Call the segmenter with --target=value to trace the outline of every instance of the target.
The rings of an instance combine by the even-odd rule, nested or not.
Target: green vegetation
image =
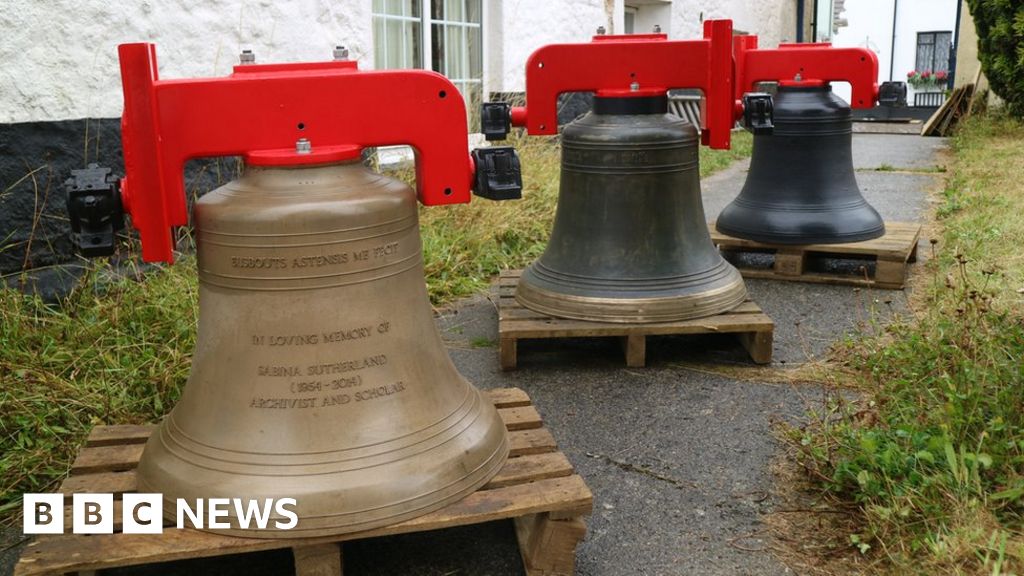
[[[57,307],[0,287],[0,518],[9,521],[18,515],[22,492],[54,490],[89,430],[96,424],[140,423],[157,420],[173,405],[187,378],[197,316],[197,279],[194,258],[187,257],[171,266],[162,266],[143,274],[115,275],[106,263],[97,263],[76,291]],[[422,208],[422,231],[427,282],[432,301],[439,304],[484,289],[502,267],[521,267],[540,255],[547,237],[557,197],[559,165],[557,140],[550,138],[527,138],[512,141],[521,150],[525,189],[522,201],[498,203],[477,199],[468,205]],[[739,132],[732,151],[701,150],[703,176],[750,154],[751,136]],[[471,346],[494,346],[493,340],[475,339]]]
[[[913,317],[891,324],[878,334],[839,346],[836,359],[844,370],[836,383],[855,384],[866,396],[859,401],[838,400],[807,429],[788,431],[809,474],[841,508],[855,507],[861,516],[860,531],[844,536],[880,569],[894,573],[985,574],[1020,573],[1024,566],[1024,260],[1020,247],[1024,237],[1024,200],[1019,179],[1024,167],[1024,126],[1007,118],[973,118],[952,141],[955,158],[938,213],[942,230],[928,266],[929,281],[919,289]]]
[[[978,54],[984,72],[994,92],[1006,101],[1009,111],[1019,118],[1024,117],[1024,5],[1015,0],[967,0],[974,21],[978,36]]]

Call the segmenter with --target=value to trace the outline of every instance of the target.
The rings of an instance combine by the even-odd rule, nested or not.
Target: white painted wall
[[[485,87],[487,91],[520,92],[525,89],[525,64],[531,53],[545,44],[589,41],[599,25],[609,26],[605,0],[492,0],[488,5],[490,20],[485,31],[485,42],[489,50],[487,62]],[[491,38],[487,39],[487,32],[491,33]]]
[[[759,47],[775,47],[781,42],[796,42],[796,0],[675,0],[672,4],[672,23],[671,34],[673,38],[686,39],[698,38],[703,35],[703,20],[728,18],[733,20],[734,29],[759,36]],[[812,4],[814,0],[806,0]]]
[[[119,43],[144,41],[157,43],[161,78],[184,78],[227,75],[236,61],[242,48],[253,49],[259,63],[329,60],[334,44],[345,44],[363,68],[372,68],[372,0],[133,0],[48,0],[24,2],[0,2],[0,28],[5,34],[0,46],[0,119],[2,123],[119,116],[123,108],[116,48]],[[668,4],[660,0],[484,0],[485,91],[523,91],[525,61],[536,48],[553,42],[587,42],[600,24],[611,33],[622,32],[624,4],[642,5],[636,31],[645,31],[657,22],[672,39],[700,38],[703,18],[734,18],[736,28],[761,35],[762,47],[795,38],[795,0],[674,0]],[[916,0],[922,2],[956,0]]]
[[[330,60],[333,46],[340,43],[351,47],[351,57],[359,59],[361,65],[372,65],[371,0],[291,0],[287,2],[268,0],[49,0],[18,2],[0,2],[0,30],[4,31],[0,48],[0,123],[120,116],[123,104],[116,48],[119,43],[145,41],[156,43],[161,78],[219,76],[228,74],[242,48],[254,49],[258,62]]]
[[[598,26],[604,25],[609,33],[621,33],[623,28],[623,7],[628,4],[639,9],[635,27],[635,32],[648,32],[657,23],[672,39],[695,39],[703,36],[703,19],[732,18],[737,29],[760,35],[760,45],[771,47],[782,41],[796,41],[796,0],[633,0],[487,0],[491,19],[487,29],[493,37],[501,35],[501,42],[485,42],[489,48],[486,87],[489,91],[523,91],[525,82],[523,72],[527,58],[536,49],[546,44],[558,42],[587,42]]]
[[[894,44],[892,36],[894,0],[846,0],[844,16],[850,25],[839,29],[833,39],[833,45],[841,47],[865,47],[875,51],[879,59],[879,83],[890,80],[906,81],[906,74],[915,68],[917,33],[928,31],[954,31],[956,23],[956,9],[958,0],[898,0],[898,10],[896,14],[896,34]],[[848,85],[835,85],[835,93],[849,102],[850,92]],[[913,87],[909,86],[908,102],[913,102]],[[891,60],[893,64],[890,78],[890,64]]]

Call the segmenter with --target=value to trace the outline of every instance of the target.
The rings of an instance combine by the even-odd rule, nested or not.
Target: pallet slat
[[[593,496],[580,476],[572,475],[473,493],[464,499],[441,510],[391,526],[354,534],[318,538],[296,539],[257,539],[218,535],[192,530],[168,530],[158,536],[148,537],[141,535],[64,535],[57,537],[41,537],[27,547],[15,569],[15,576],[25,576],[101,569],[293,547],[439,529],[515,517],[557,509],[575,515],[589,514]]]
[[[708,224],[712,240],[723,253],[774,253],[774,266],[769,269],[746,267],[741,264],[736,266],[744,277],[895,289],[903,288],[908,264],[916,261],[917,247],[922,227],[917,223],[886,222],[886,232],[882,237],[865,241],[840,244],[815,244],[794,246],[790,245],[769,244],[728,236],[718,232],[713,222]],[[844,273],[819,272],[806,270],[806,259],[811,256],[851,259],[862,259],[866,262],[876,261],[874,277]]]
[[[170,528],[171,521],[163,520],[167,530],[158,536],[114,534],[104,535],[42,535],[28,546],[14,570],[19,576],[100,570],[101,569],[282,548],[293,548],[297,575],[312,576],[324,565],[341,567],[339,542],[371,537],[431,530],[508,518],[532,518],[540,534],[564,534],[557,546],[538,546],[536,537],[521,544],[536,562],[555,567],[554,573],[572,573],[572,551],[586,530],[578,517],[590,513],[593,495],[561,452],[525,392],[514,388],[485,391],[485,395],[494,402],[509,432],[510,458],[502,469],[484,488],[441,510],[391,526],[353,534],[297,539],[252,539]],[[100,426],[94,429],[61,490],[67,495],[77,492],[112,492],[119,495],[136,489],[135,469],[145,441],[154,430],[154,426]],[[115,496],[115,531],[120,531],[123,502]],[[70,525],[70,506],[65,506],[66,525]]]
[[[627,367],[643,367],[646,362],[646,336],[713,334],[734,334],[756,364],[770,363],[771,359],[774,324],[755,302],[748,300],[731,310],[714,316],[690,320],[637,324],[597,322],[552,317],[523,307],[514,296],[522,270],[506,270],[500,274],[495,288],[498,310],[499,360],[503,371],[516,368],[518,361],[518,339],[548,339],[594,337],[621,337]]]

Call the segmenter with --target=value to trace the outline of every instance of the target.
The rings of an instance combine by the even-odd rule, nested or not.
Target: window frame
[[[444,0],[419,0],[419,17],[389,14],[385,11],[379,12],[371,6],[371,15],[373,19],[395,20],[405,22],[416,22],[419,26],[420,47],[419,62],[412,63],[414,68],[426,70],[434,70],[434,26],[438,27],[442,34],[450,28],[459,28],[463,43],[467,48],[460,56],[463,60],[463,69],[469,73],[468,77],[447,77],[459,90],[465,100],[470,92],[465,89],[472,85],[477,85],[481,99],[486,98],[485,90],[486,86],[488,49],[484,37],[484,27],[488,20],[488,2],[484,0],[472,0],[479,2],[479,22],[470,22],[467,15],[466,21],[445,19]],[[473,77],[472,57],[468,49],[472,44],[468,34],[475,30],[477,35],[480,62],[479,77]],[[374,36],[374,65],[380,60],[386,62],[388,58],[386,53],[381,59],[376,52],[376,36]],[[440,4],[442,17],[437,19],[433,18],[434,8]],[[469,110],[471,120],[477,116],[473,110]],[[467,101],[467,110],[474,103]],[[383,44],[386,50],[387,45],[386,40]],[[444,67],[443,60],[439,67]]]
[[[935,68],[938,42],[939,35],[946,35],[948,39],[949,50],[947,51],[950,55],[952,51],[953,34],[950,30],[932,30],[930,31],[922,31],[916,32],[915,43],[915,70],[922,72],[927,71],[934,73],[940,71],[949,72],[949,64],[948,59],[942,63],[942,68]],[[931,61],[930,65],[922,68],[920,60],[919,62],[921,46],[931,44]],[[921,38],[931,36],[931,42],[922,44]]]

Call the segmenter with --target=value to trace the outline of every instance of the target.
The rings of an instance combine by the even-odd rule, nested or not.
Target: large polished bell
[[[721,212],[716,223],[717,230],[723,234],[765,243],[788,244],[844,243],[877,238],[885,233],[884,223],[875,209],[863,198],[855,178],[851,152],[852,134],[852,118],[850,106],[833,94],[830,85],[813,87],[780,86],[774,101],[774,132],[769,135],[755,135],[750,170],[740,195]]]
[[[596,97],[592,111],[566,126],[563,131],[561,185],[553,229],[544,254],[524,271],[515,295],[523,306],[554,316],[608,322],[657,322],[707,316],[731,309],[746,299],[746,289],[738,272],[721,257],[710,238],[705,222],[699,184],[697,130],[685,120],[667,113],[667,99],[664,95],[627,98]]]
[[[243,498],[253,500],[295,498],[298,526],[289,531],[242,529],[233,510],[228,518],[232,528],[216,531],[254,537],[313,536],[365,530],[421,515],[464,497],[492,478],[509,453],[505,427],[492,404],[457,372],[449,358],[434,323],[425,288],[415,193],[402,183],[373,173],[355,161],[325,166],[284,168],[248,167],[240,178],[200,198],[194,209],[200,281],[198,338],[190,377],[179,402],[148,441],[138,469],[138,491],[163,493],[165,513],[173,517],[175,499]]]

